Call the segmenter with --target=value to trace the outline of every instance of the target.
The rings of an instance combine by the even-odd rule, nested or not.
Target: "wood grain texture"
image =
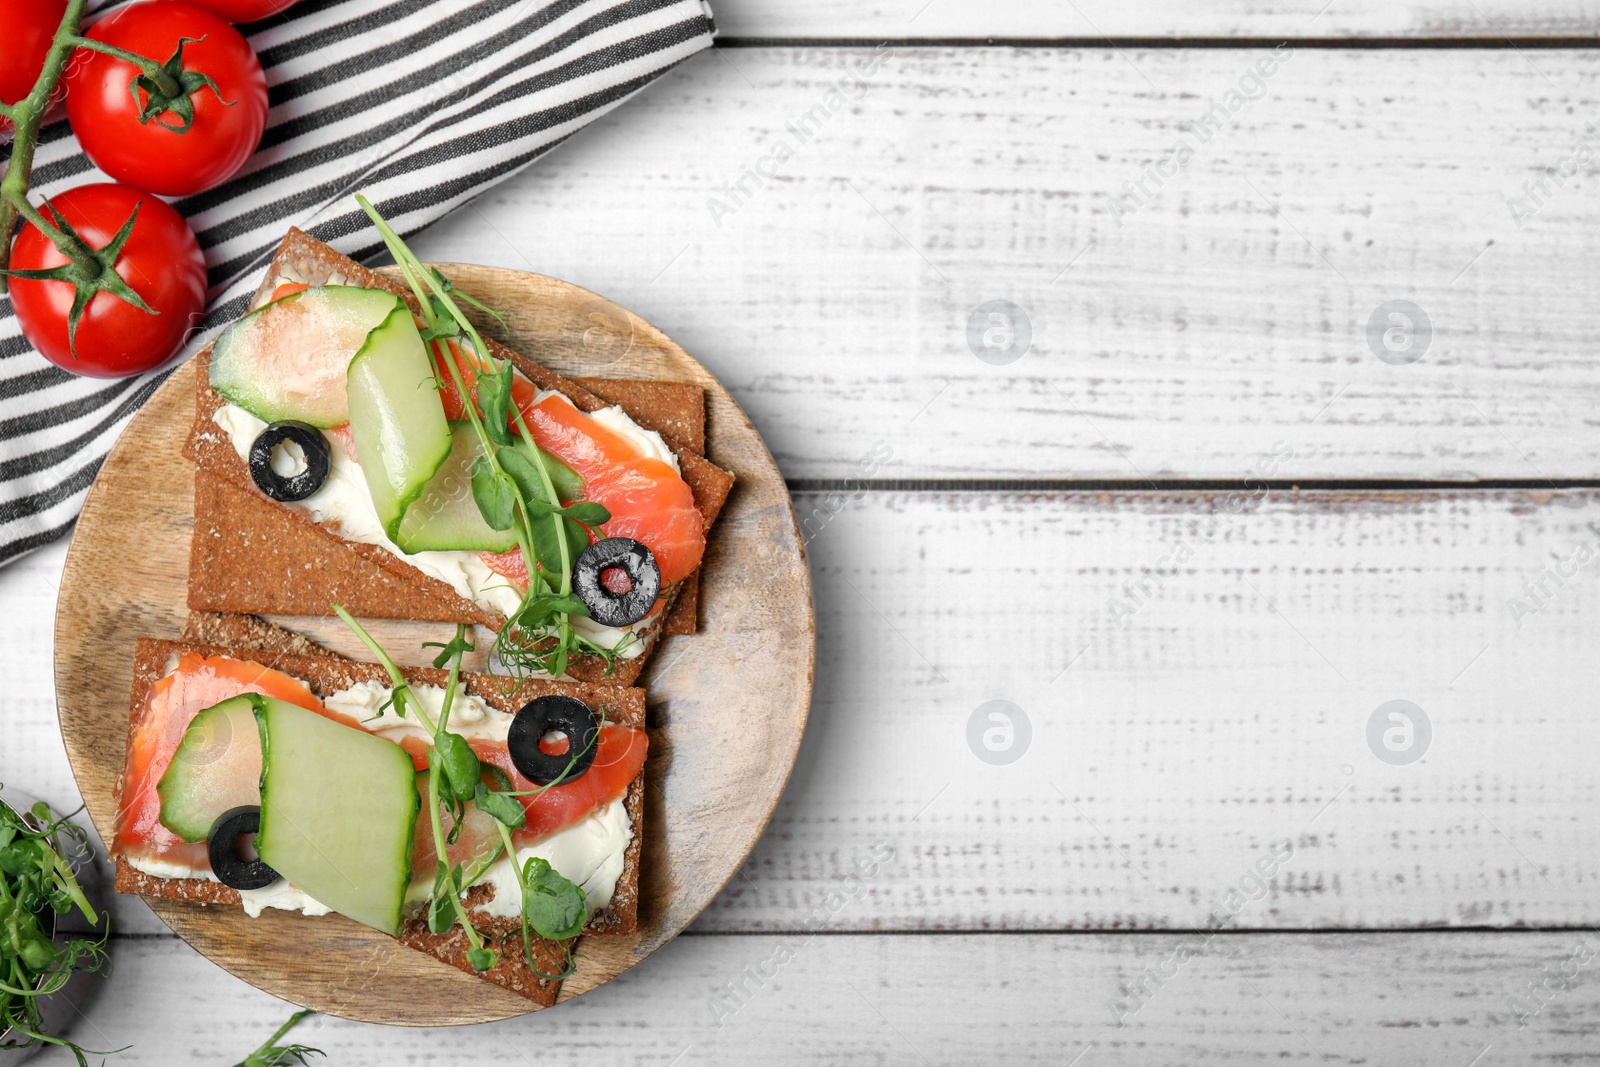
[[[1219,936],[1179,968],[1167,963],[1195,939],[1181,935],[1097,935],[762,937],[679,937],[653,963],[558,1011],[474,1028],[393,1030],[322,1018],[308,1020],[293,1036],[327,1052],[327,1062],[350,1067],[434,1063],[458,1067],[493,1060],[558,1066],[602,1063],[723,1065],[824,1063],[855,1067],[925,1067],[929,1064],[1068,1063],[1187,1067],[1205,1063],[1465,1067],[1480,1056],[1479,1064],[1588,1063],[1600,1038],[1600,998],[1588,964],[1573,981],[1559,978],[1575,950],[1595,936],[1577,933],[1257,936]],[[205,1009],[182,1013],[183,1037],[202,1063],[231,1063],[287,1017],[289,1007],[216,970],[173,940],[118,941],[116,977],[80,1032],[108,1047],[135,1044],[115,1061],[137,1067],[172,1064],[173,991],[205,989]],[[1128,990],[1142,981],[1150,993],[1131,1012]],[[1527,989],[1556,975],[1539,1001]],[[1530,1015],[1519,1030],[1518,1001]],[[787,944],[789,959],[772,963]]]
[[[532,170],[498,186],[417,239],[428,255],[538,269],[611,293],[693,349],[752,415],[788,478],[1228,478],[1260,474],[1276,450],[1293,450],[1270,471],[1281,479],[1579,479],[1593,477],[1593,411],[1600,397],[1591,283],[1600,272],[1591,162],[1574,162],[1574,147],[1600,102],[1600,55],[1591,52],[1298,50],[1263,80],[1264,96],[1231,113],[1225,104],[1268,50],[898,48],[864,76],[873,48],[753,48],[699,56]],[[1022,305],[1032,324],[1031,350],[1009,366],[983,363],[967,345],[968,317],[995,298]],[[1379,361],[1367,342],[1373,312],[1395,298],[1420,304],[1434,331],[1425,355],[1407,367]],[[1571,165],[1577,173],[1518,226],[1506,202],[1548,170]],[[1147,178],[1182,142],[1195,153],[1171,178]],[[1220,130],[1203,143],[1184,131],[1218,104]],[[1119,220],[1118,198],[1143,179],[1150,194]],[[804,143],[787,125],[820,107]]]
[[[1047,38],[1099,43],[1107,36],[1145,38],[1441,38],[1494,40],[1504,35],[1593,37],[1600,26],[1600,7],[1588,0],[1440,0],[1431,3],[1366,0],[1218,0],[1187,4],[1180,0],[1078,0],[1057,3],[1011,0],[979,5],[946,0],[875,0],[865,3],[837,0],[795,4],[779,0],[722,0],[715,8],[720,35],[737,38],[795,37],[816,38]]]
[[[1600,565],[1585,564],[1558,585],[1549,574],[1600,543],[1600,500],[1593,494],[1277,494],[1232,517],[1224,496],[923,494],[796,495],[817,582],[821,663],[810,734],[768,836],[695,928],[709,932],[781,931],[806,922],[831,931],[1193,928],[1205,925],[1278,841],[1295,847],[1264,893],[1228,916],[1228,929],[1377,928],[1594,924],[1592,838],[1600,801],[1588,763],[1597,741],[1595,632]],[[0,722],[0,777],[20,750],[35,793],[71,796],[63,768],[49,773],[48,705],[34,665],[18,664],[20,723]],[[1430,716],[1434,739],[1419,763],[1390,767],[1367,746],[1370,715],[1389,699],[1412,699]],[[1032,722],[1031,748],[1011,766],[986,766],[967,745],[968,720],[982,703],[1012,700]],[[43,578],[11,570],[0,581],[34,585],[46,596]]]
[[[1600,660],[1593,655],[1600,608],[1600,494],[1312,493],[1241,500],[1238,515],[1226,495],[901,494],[797,495],[818,588],[820,663],[813,725],[774,823],[744,871],[700,921],[700,930],[782,930],[801,920],[847,930],[1198,929],[1222,916],[1230,929],[1585,925],[1600,919],[1590,887],[1600,796],[1590,765],[1600,739]],[[1396,698],[1419,704],[1433,732],[1417,763],[1388,765],[1368,745],[1368,719]],[[968,734],[974,715],[990,700],[1012,701],[1032,728],[1018,761],[994,767],[979,759]],[[1273,864],[1271,852],[1287,839],[1293,858]],[[870,877],[860,872],[885,849],[893,852]],[[1263,861],[1270,887],[1251,890]],[[857,903],[839,907],[841,884]]]
[[[786,490],[761,440],[728,396],[691,358],[662,339],[648,360],[606,360],[605,374],[694,381],[707,391],[709,452],[741,479],[701,571],[706,626],[693,638],[677,638],[647,670],[653,722],[638,933],[589,939],[564,997],[596,987],[642,960],[683,928],[733,875],[766,824],[794,759],[809,707],[814,634],[809,578]],[[122,767],[133,644],[139,636],[175,636],[183,629],[193,470],[178,452],[193,417],[194,364],[185,364],[154,396],[112,451],[84,508],[66,561],[57,605],[54,662],[61,733],[79,786],[102,838],[112,829],[114,786]],[[254,922],[241,913],[169,901],[151,901],[161,919],[213,961],[269,991],[333,1015],[407,1025],[475,1022],[521,1014],[534,1005],[339,917],[312,919],[282,913]],[[498,306],[589,306],[600,299],[575,287],[510,272],[456,269],[451,272],[458,287]],[[452,626],[379,623],[369,628],[404,663],[428,659],[418,637],[446,638]],[[564,349],[562,336],[513,324],[511,342],[522,351],[554,353]]]

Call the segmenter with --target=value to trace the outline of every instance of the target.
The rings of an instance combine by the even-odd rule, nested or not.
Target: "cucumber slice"
[[[398,535],[394,537],[396,545],[408,553],[430,550],[508,552],[518,544],[513,530],[494,531],[484,520],[471,490],[471,467],[485,452],[470,421],[451,422],[452,451],[416,500],[403,514]],[[580,498],[584,482],[573,470],[552,454],[535,445],[544,460],[562,504]],[[576,553],[588,546],[587,534],[575,527]],[[515,446],[527,455],[531,450],[527,442],[518,440]]]
[[[205,841],[219,816],[237,807],[260,804],[261,746],[255,711],[260,698],[251,693],[227,699],[198,713],[190,723],[156,789],[161,799],[160,822],[186,842]]]
[[[359,922],[395,935],[400,929],[415,829],[420,807],[412,759],[398,744],[286,702],[263,697],[257,712],[262,742],[261,821],[256,847],[261,859],[317,901]]]
[[[346,381],[348,366],[369,335],[401,302],[388,292],[345,286],[322,286],[284,297],[241,318],[220,335],[211,354],[209,374],[211,386],[229,400],[269,423],[293,419],[324,429],[349,422]]]
[[[485,453],[470,421],[451,423],[452,448],[450,453],[418,498],[404,513],[395,542],[403,551],[410,553],[427,550],[446,550],[507,552],[518,544],[513,530],[495,531],[484,520],[472,492],[471,467]]]
[[[388,537],[396,540],[406,509],[415,501],[451,453],[452,439],[429,355],[407,307],[400,304],[374,329],[348,367],[349,420],[356,451],[377,513]]]

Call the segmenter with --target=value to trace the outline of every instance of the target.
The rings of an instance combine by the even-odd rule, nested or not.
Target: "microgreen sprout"
[[[282,1045],[277,1043],[306,1018],[316,1013],[308,1008],[295,1013],[260,1046],[234,1067],[287,1067],[291,1064],[297,1063],[303,1066],[308,1064],[308,1057],[312,1055],[323,1056],[322,1050],[298,1044]]]
[[[54,916],[77,910],[91,926],[98,926],[101,918],[85,896],[74,871],[73,859],[91,855],[86,833],[40,801],[24,814],[0,802],[0,1033],[10,1029],[24,1040],[0,1045],[0,1050],[51,1045],[68,1049],[81,1067],[86,1067],[88,1050],[46,1031],[41,1012],[43,999],[61,991],[74,973],[109,972],[110,962],[106,947],[109,930],[94,938],[54,938]]]

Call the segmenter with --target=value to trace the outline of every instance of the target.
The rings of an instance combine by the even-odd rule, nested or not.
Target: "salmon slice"
[[[585,482],[584,499],[604,505],[613,517],[598,530],[603,536],[626,537],[645,543],[656,557],[664,585],[681,580],[697,568],[705,550],[704,518],[695,506],[692,490],[672,466],[658,458],[639,456],[626,438],[607,428],[557,394],[539,401],[537,388],[523,376],[513,374],[512,401],[527,423],[536,443],[571,467]],[[436,366],[445,389],[441,393],[447,419],[465,418],[465,404],[448,371],[449,362],[453,362],[467,391],[473,390],[481,362],[452,341],[434,345]],[[518,551],[501,555],[483,553],[490,568],[526,588],[527,576]]]
[[[517,848],[576,824],[623,795],[642,769],[648,750],[648,738],[644,730],[617,724],[602,727],[593,764],[581,778],[519,798],[528,822],[511,836]],[[469,872],[481,860],[492,854],[501,841],[495,821],[475,807],[468,807],[460,834],[454,842],[446,842],[446,858],[452,866],[459,863]],[[518,772],[504,744],[476,738],[468,742],[481,761],[504,769],[519,792],[538,788]],[[435,870],[437,853],[430,820],[422,816],[418,822],[412,857],[413,876],[429,875]],[[418,768],[418,787],[425,813],[427,806],[426,752],[412,752]],[[566,742],[541,742],[541,749],[554,756],[566,751]],[[447,837],[454,823],[441,804],[442,827]],[[420,739],[406,738],[421,749]]]
[[[663,584],[679,581],[699,567],[705,546],[704,522],[686,482],[663,460],[638,455],[625,438],[603,426],[559,396],[550,396],[522,411],[536,442],[566,463],[585,480],[585,498],[606,506],[612,518],[600,528],[604,536],[633,538],[649,546],[661,570]]]
[[[146,710],[132,736],[121,788],[112,855],[135,851],[143,856],[205,869],[208,865],[205,842],[186,843],[160,823],[161,800],[156,788],[191,721],[201,711],[231,697],[251,693],[277,698],[326,715],[324,707],[303,682],[251,661],[188,652],[181,655],[176,669],[152,685],[146,698]]]
[[[596,747],[595,758],[588,771],[580,778],[519,798],[526,815],[526,825],[513,835],[513,842],[520,846],[576,823],[623,795],[642,770],[648,751],[648,736],[642,729],[614,723],[602,726]],[[537,785],[522,776],[515,766],[505,745],[472,740],[471,745],[482,761],[493,764],[506,772],[519,792],[537,789]],[[552,745],[543,741],[540,748],[551,755],[562,755],[566,749],[566,741]]]

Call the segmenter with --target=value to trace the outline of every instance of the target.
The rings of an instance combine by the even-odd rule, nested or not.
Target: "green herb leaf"
[[[514,624],[527,629],[542,629],[555,623],[561,614],[589,616],[589,608],[576,594],[557,595],[545,594],[528,597],[519,611]]]
[[[523,447],[501,447],[495,455],[502,469],[514,482],[522,505],[529,518],[533,549],[537,562],[547,575],[558,576],[563,574],[560,533],[555,522],[541,520],[546,518],[559,506],[546,494],[539,470]]]
[[[12,1042],[3,1047],[29,1048],[50,1043],[70,1050],[79,1064],[86,1064],[85,1049],[47,1032],[38,1007],[43,996],[62,988],[74,973],[99,971],[109,965],[104,939],[70,938],[58,944],[52,936],[54,914],[76,909],[92,926],[98,926],[101,918],[84,896],[74,874],[73,861],[87,853],[87,834],[64,817],[57,817],[46,804],[34,804],[25,815],[0,802],[0,1031],[11,1030]]]
[[[514,486],[510,484],[495,471],[487,459],[481,455],[475,461],[471,469],[471,481],[474,499],[485,522],[494,530],[510,530],[515,522],[516,491]]]
[[[607,508],[597,502],[578,502],[559,510],[562,515],[586,526],[595,527],[602,525],[611,520],[611,514]]]
[[[508,774],[500,767],[492,763],[484,763],[483,770],[494,784],[493,788],[498,791],[509,792],[515,787]]]
[[[518,829],[525,825],[526,815],[522,805],[513,798],[500,792],[491,791],[480,781],[474,801],[479,809],[511,829]]]
[[[441,934],[447,932],[455,923],[455,905],[453,888],[450,883],[450,871],[442,860],[438,864],[435,880],[430,897],[428,913],[428,926],[431,932]]]
[[[445,729],[435,736],[434,745],[445,780],[455,798],[463,801],[473,799],[481,782],[481,762],[464,737]]]
[[[477,377],[475,390],[479,408],[483,415],[485,432],[496,445],[511,446],[513,439],[509,425],[512,400],[512,365],[508,362],[502,364],[496,372],[480,372]]]
[[[529,514],[548,514],[555,504],[548,499],[538,468],[523,449],[504,445],[498,450],[496,457],[502,469],[516,484],[517,491],[524,504],[533,509],[542,509]]]
[[[38,864],[37,851],[31,839],[15,842],[0,850],[0,872],[15,877],[20,877],[30,872]]]
[[[468,950],[466,955],[469,963],[477,973],[489,970],[496,962],[495,953],[486,947],[477,947]]]
[[[580,499],[584,492],[586,484],[585,480],[560,459],[542,448],[537,450],[544,461],[546,470],[550,475],[558,497],[562,501],[568,502]]]
[[[611,517],[609,510],[599,503],[580,501],[564,507],[554,507],[542,499],[527,501],[530,514],[539,517],[547,517],[551,515],[559,515],[587,526],[599,526],[609,521]]]
[[[423,642],[423,648],[438,648],[442,650],[433,660],[434,669],[442,669],[456,656],[475,650],[475,646],[468,635],[469,631],[464,627],[458,627],[458,634],[448,642],[443,643],[435,642]]]
[[[460,336],[462,332],[460,326],[449,316],[436,317],[431,325],[427,326],[420,331],[422,339],[426,342],[442,339],[450,339]]]
[[[563,940],[578,936],[587,921],[584,891],[564,877],[540,857],[530,857],[521,873],[524,918],[540,936],[553,940]]]

